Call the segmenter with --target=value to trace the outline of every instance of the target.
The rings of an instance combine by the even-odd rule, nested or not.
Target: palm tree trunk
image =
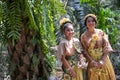
[[[9,53],[13,53],[10,56],[11,61],[10,72],[12,68],[13,69],[12,72],[11,76],[11,80],[22,80],[26,79],[31,80],[38,80],[38,78],[43,77],[48,77],[48,73],[47,72],[44,63],[45,65],[44,61],[44,57],[41,50],[41,46],[37,44],[36,43],[33,47],[33,43],[31,42],[32,36],[31,38],[30,31],[26,28],[24,26],[21,32],[21,36],[19,40],[15,45],[15,46],[10,45],[12,44],[12,42],[9,38],[8,49]],[[36,66],[33,66],[33,55],[36,55],[36,58],[38,58],[38,62]]]

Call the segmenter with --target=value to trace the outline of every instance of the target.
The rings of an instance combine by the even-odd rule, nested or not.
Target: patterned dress
[[[87,33],[87,31],[82,34],[81,38],[81,42],[85,49],[92,58],[93,59],[96,61],[100,60],[103,54],[104,53],[108,53],[112,51],[113,51],[113,50],[108,40],[108,38],[106,34],[101,30],[99,29],[95,29],[95,33],[91,35]],[[87,70],[88,80],[116,80],[114,72],[113,67],[109,58],[109,55],[108,55],[104,62],[104,63],[102,67],[103,68],[99,68],[93,67],[90,63],[90,61],[88,61],[88,66]]]
[[[66,60],[67,60],[74,70],[76,72],[77,76],[76,78],[71,77],[65,68],[64,65],[62,65],[64,73],[63,76],[63,80],[83,80],[83,78],[82,69],[77,67],[77,63],[78,59],[77,61],[77,55],[76,51],[79,52],[81,52],[83,50],[81,44],[77,38],[73,38],[72,40],[68,40],[64,38],[63,38],[58,46],[58,50],[59,58],[62,58],[60,57],[66,53]]]

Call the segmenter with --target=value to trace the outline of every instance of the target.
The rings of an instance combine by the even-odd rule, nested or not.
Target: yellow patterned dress
[[[59,58],[62,58],[60,57],[66,53],[68,54],[67,56],[66,54],[66,59],[74,70],[77,75],[77,77],[75,78],[71,77],[67,71],[66,67],[65,69],[63,64],[63,68],[64,73],[63,76],[63,80],[83,80],[83,78],[82,69],[77,67],[77,54],[75,53],[76,49],[77,46],[77,51],[81,51],[82,49],[82,47],[78,39],[76,38],[71,39],[73,40],[68,40],[64,38],[63,38],[58,46],[58,50]],[[72,54],[72,55],[68,55],[70,54]],[[76,47],[74,46],[77,45]]]
[[[104,52],[108,52],[113,51],[109,42],[108,39],[107,35],[101,30],[97,29],[95,29],[95,33],[91,35],[87,33],[87,31],[82,34],[81,38],[81,42],[85,49],[93,60],[97,61],[100,60]],[[116,80],[115,75],[113,68],[113,67],[109,58],[109,55],[108,55],[105,60],[103,66],[100,68],[98,68],[91,66],[90,61],[88,61],[88,66],[87,70],[88,80]]]

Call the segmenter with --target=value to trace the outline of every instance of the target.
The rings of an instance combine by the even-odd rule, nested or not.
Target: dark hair
[[[94,14],[87,14],[84,18],[84,24],[86,27],[86,22],[88,18],[88,17],[92,17],[96,23],[97,25],[97,16]]]
[[[68,21],[68,22],[63,23],[60,27],[61,32],[63,33],[65,29],[66,28],[70,25],[74,26],[74,24],[73,23]]]
[[[92,17],[96,24],[97,24],[97,20],[93,17],[91,16],[90,16],[86,17],[86,19],[84,20],[84,24],[86,27],[86,22],[89,17]]]

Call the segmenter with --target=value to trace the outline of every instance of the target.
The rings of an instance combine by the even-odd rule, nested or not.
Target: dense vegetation
[[[103,0],[0,0],[0,40],[1,46],[0,44],[1,49],[0,56],[0,67],[2,67],[0,70],[0,74],[1,80],[8,75],[10,75],[12,80],[27,80],[25,79],[34,80],[47,80],[51,72],[55,67],[55,61],[56,61],[55,57],[50,49],[51,46],[56,46],[60,39],[59,39],[61,35],[59,32],[59,27],[58,22],[60,18],[65,16],[66,17],[70,16],[69,17],[75,24],[76,25],[75,30],[77,33],[77,38],[85,29],[83,19],[85,15],[89,13],[93,13],[97,15],[98,19],[98,28],[102,29],[109,35],[110,41],[115,50],[116,48],[117,50],[116,46],[117,42],[120,42],[119,40],[120,38],[119,34],[120,24],[120,4],[119,6],[120,1],[118,0],[105,1]],[[117,61],[114,65],[119,71],[120,67],[120,62]],[[112,55],[110,58],[114,60],[115,55]]]

